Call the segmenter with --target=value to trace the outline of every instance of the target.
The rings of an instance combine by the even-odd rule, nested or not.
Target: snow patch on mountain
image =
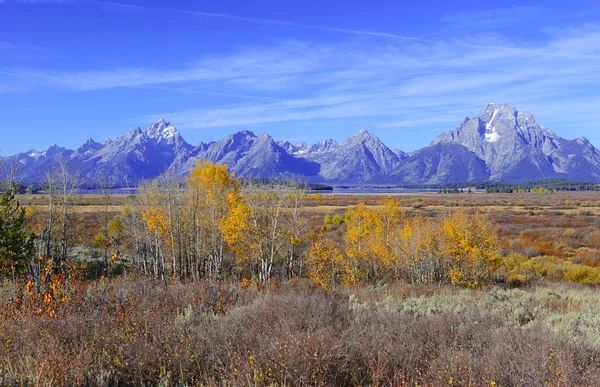
[[[498,109],[496,109],[493,114],[492,117],[488,123],[486,123],[486,128],[485,126],[486,131],[485,136],[486,141],[487,141],[492,143],[498,141],[501,136],[497,133],[496,128],[495,126],[491,126],[498,112]]]

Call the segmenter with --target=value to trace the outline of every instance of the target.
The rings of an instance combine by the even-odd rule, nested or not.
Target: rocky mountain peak
[[[261,132],[257,137],[257,139],[263,141],[268,140],[272,140],[272,137],[267,133],[265,132]]]
[[[66,148],[58,146],[57,144],[52,144],[48,149],[41,153],[44,155],[48,157],[51,157],[56,155],[61,152],[66,150]]]
[[[179,133],[177,129],[163,118],[160,118],[157,122],[148,127],[144,133],[150,138],[156,139],[158,141],[168,141],[179,135]]]
[[[89,139],[74,152],[55,145],[42,152],[31,151],[10,157],[23,165],[19,178],[27,182],[40,182],[47,171],[55,167],[60,159],[68,159],[80,173],[86,183],[97,181],[98,176],[112,176],[116,182],[127,181],[133,183],[152,178],[167,170],[174,171],[183,177],[200,160],[209,160],[228,165],[236,175],[243,177],[285,178],[291,176],[300,176],[315,182],[354,184],[367,183],[428,183],[482,180],[528,180],[562,178],[571,178],[590,181],[600,181],[600,152],[585,138],[570,140],[559,137],[544,126],[537,123],[531,113],[519,111],[512,105],[491,103],[482,108],[477,116],[465,119],[453,130],[441,135],[427,147],[407,154],[397,149],[391,150],[376,136],[363,129],[353,134],[340,144],[333,140],[325,140],[309,146],[304,143],[276,142],[266,133],[255,134],[246,130],[231,134],[222,139],[193,147],[185,142],[175,127],[162,118],[143,131],[136,128],[119,137],[101,144]]]
[[[76,151],[77,154],[82,155],[88,154],[91,152],[101,149],[103,145],[95,141],[91,138],[89,138],[86,142],[79,147]]]
[[[366,129],[360,129],[359,131],[351,135],[348,139],[349,140],[353,139],[356,140],[368,139],[369,138],[372,136]]]
[[[332,139],[327,139],[329,140],[324,140],[310,146],[306,149],[305,153],[312,153],[327,152],[338,149],[340,145],[339,144],[338,142]]]
[[[240,139],[244,138],[246,139],[251,138],[255,138],[256,136],[252,131],[246,130],[241,130],[225,137],[225,138]]]
[[[483,135],[484,139],[489,143],[496,143],[504,137],[509,136],[516,128],[518,110],[511,105],[490,103],[483,108],[478,116],[485,124]]]

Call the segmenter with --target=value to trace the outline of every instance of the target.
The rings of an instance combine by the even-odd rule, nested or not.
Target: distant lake
[[[395,188],[374,188],[370,187],[356,188],[346,188],[334,187],[333,190],[311,190],[306,192],[310,194],[321,194],[325,195],[340,194],[394,194],[417,193],[437,193],[438,189],[417,189]],[[138,194],[138,188],[116,188],[107,190],[95,189],[80,189],[75,192],[78,194]]]
[[[333,190],[311,191],[311,193],[332,194],[391,194],[414,193],[436,193],[439,191],[436,189],[417,189],[395,188],[372,188],[368,187],[360,188],[344,188],[334,187]]]
[[[81,189],[75,190],[76,194],[112,194],[134,194],[138,193],[138,188],[115,188],[113,189],[108,189],[104,190],[100,189]]]

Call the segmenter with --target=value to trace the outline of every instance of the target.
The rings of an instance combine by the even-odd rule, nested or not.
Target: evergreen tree
[[[331,220],[332,224],[336,225],[340,225],[342,222],[342,217],[341,219],[340,215],[336,214]]]
[[[13,271],[22,272],[26,269],[28,259],[32,256],[34,249],[34,232],[28,227],[24,227],[25,217],[25,208],[21,207],[15,196],[17,189],[13,183],[2,196],[0,200],[0,265],[2,270],[5,274]]]
[[[343,222],[344,223],[349,223],[351,220],[351,211],[347,210],[344,215]]]

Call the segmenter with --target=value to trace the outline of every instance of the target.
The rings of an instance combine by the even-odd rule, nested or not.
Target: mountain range
[[[71,169],[79,171],[83,184],[94,185],[100,182],[118,185],[128,185],[156,177],[167,170],[181,177],[185,177],[198,160],[208,160],[225,164],[240,178],[254,177],[284,179],[291,178],[311,182],[350,184],[443,184],[457,181],[567,179],[590,181],[600,181],[600,152],[585,138],[570,140],[562,138],[537,122],[531,113],[520,112],[511,105],[490,103],[476,117],[464,119],[455,130],[439,135],[430,145],[411,153],[389,148],[376,136],[363,129],[340,143],[329,139],[312,145],[275,140],[265,132],[257,135],[250,131],[241,131],[227,136],[219,141],[189,145],[174,126],[162,119],[144,130],[136,128],[117,138],[100,143],[90,139],[74,151],[54,145],[43,151],[32,150],[0,159],[18,166],[18,179],[25,183],[39,183],[44,181],[47,171],[57,167],[61,161],[67,162]]]

